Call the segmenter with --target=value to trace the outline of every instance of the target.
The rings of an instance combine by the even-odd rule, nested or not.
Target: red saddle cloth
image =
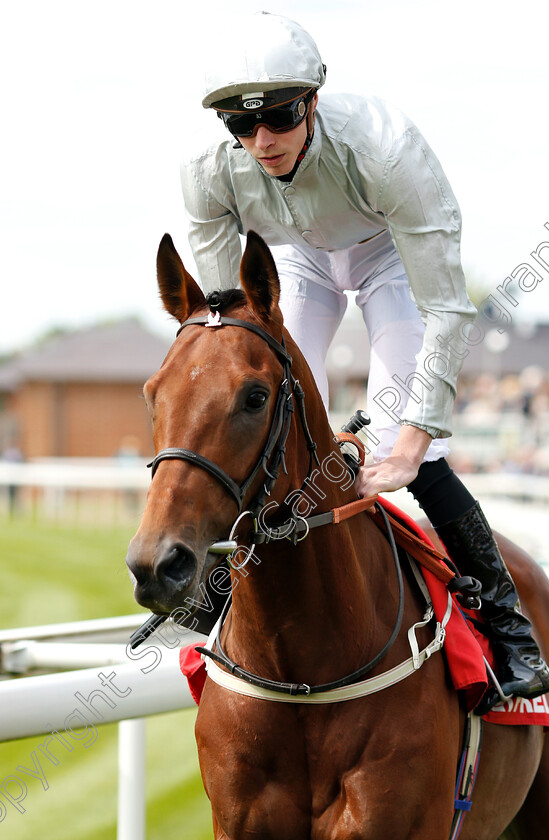
[[[181,670],[183,674],[187,679],[188,684],[191,695],[196,704],[199,704],[207,675],[205,664],[200,654],[196,651],[196,643],[185,646],[180,649],[179,660]]]
[[[452,681],[456,690],[463,692],[466,707],[469,712],[477,705],[488,686],[484,655],[492,666],[493,658],[488,640],[471,624],[452,595],[452,610],[446,629],[444,649]],[[484,717],[485,721],[501,724],[536,724],[549,727],[549,706],[546,695],[532,700],[514,698],[507,703],[496,706]],[[188,682],[191,695],[198,705],[206,678],[205,664],[193,644],[180,650],[180,667]],[[448,591],[446,585],[427,569],[420,566],[432,600],[436,620],[441,623],[448,608]],[[398,519],[430,546],[434,545],[425,533],[410,517],[388,501],[380,497],[379,501],[390,515]]]

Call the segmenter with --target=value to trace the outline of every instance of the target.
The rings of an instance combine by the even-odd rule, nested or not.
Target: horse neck
[[[381,551],[380,533],[364,513],[345,523],[322,526],[311,531],[305,539],[295,545],[285,539],[270,542],[257,548],[244,569],[233,571],[233,605],[228,642],[249,667],[257,667],[270,658],[273,669],[287,673],[288,658],[297,659],[296,667],[315,668],[317,640],[326,637],[341,640],[351,654],[349,669],[356,667],[355,658],[362,662],[369,638],[375,644],[375,606],[385,586],[386,544]],[[282,485],[276,488],[276,498],[279,504],[294,495],[294,506],[301,516],[322,513],[356,500],[356,494],[348,475],[342,468],[343,462],[322,406],[314,403],[307,413],[311,434],[316,443],[320,463],[305,483],[309,462],[301,421],[294,419],[287,449],[288,475]],[[324,661],[316,663],[315,673],[326,665]],[[301,488],[301,495],[294,493]]]
[[[329,681],[354,670],[367,661],[381,648],[392,628],[378,621],[378,607],[384,600],[389,603],[388,615],[394,617],[396,606],[386,592],[387,571],[390,561],[382,535],[364,513],[341,525],[325,525],[311,531],[303,541],[294,546],[288,540],[280,540],[258,548],[244,569],[233,572],[233,601],[226,650],[233,659],[256,673],[267,673],[274,678],[315,683]],[[330,640],[330,656],[320,641]]]

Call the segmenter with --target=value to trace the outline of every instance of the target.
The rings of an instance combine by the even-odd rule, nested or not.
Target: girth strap
[[[471,809],[472,803],[472,796],[477,774],[482,740],[482,718],[473,711],[468,714],[464,736],[464,742],[463,751],[458,771],[455,791],[454,816],[449,840],[457,840],[461,830],[465,816]]]

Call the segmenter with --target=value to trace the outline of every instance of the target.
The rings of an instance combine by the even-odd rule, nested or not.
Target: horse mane
[[[246,294],[240,289],[234,288],[232,289],[211,291],[206,297],[206,304],[222,314],[234,304],[246,302]]]

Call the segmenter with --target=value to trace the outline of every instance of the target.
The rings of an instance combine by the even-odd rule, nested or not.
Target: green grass
[[[128,543],[133,531],[132,527],[100,529],[54,525],[25,518],[0,522],[1,615],[0,626],[4,628],[97,618],[140,612],[133,598],[124,560]],[[44,740],[45,736],[0,744],[0,786],[8,775],[19,775],[27,782],[28,792],[22,805],[27,811],[20,813],[8,803],[7,813],[0,823],[0,838],[21,840],[115,840],[117,800],[117,726],[97,727],[97,739],[86,748],[83,742],[75,742],[73,752],[58,753],[59,763],[56,767],[44,759],[41,763],[49,788],[44,790],[39,779],[17,772],[17,765],[33,768],[32,754]],[[195,709],[190,709],[147,719],[147,840],[212,840],[209,804],[202,787],[194,738]],[[0,714],[9,714],[9,710],[0,709]]]

